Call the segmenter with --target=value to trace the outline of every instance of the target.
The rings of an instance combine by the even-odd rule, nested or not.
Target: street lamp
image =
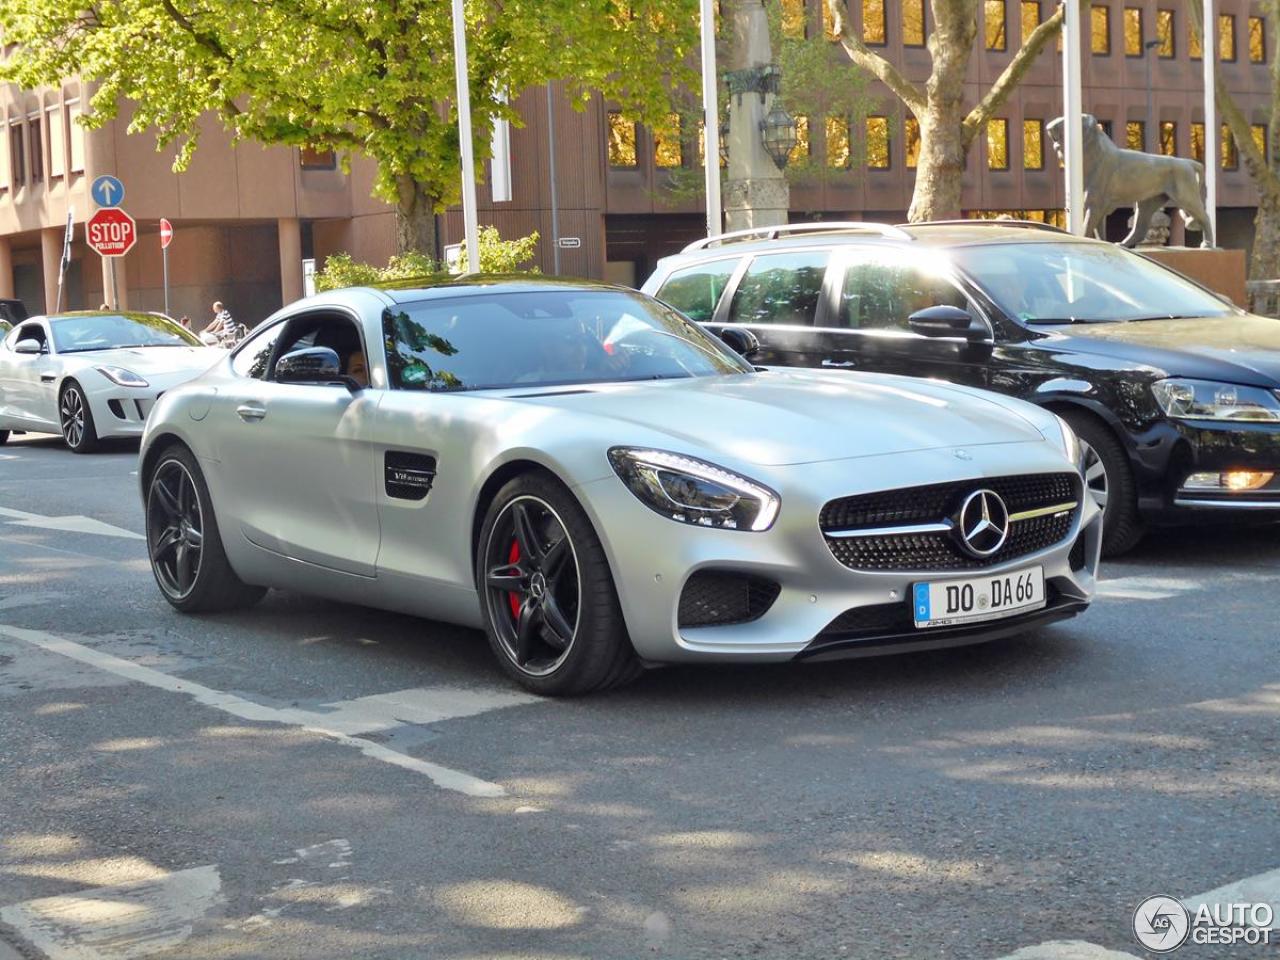
[[[776,104],[759,124],[763,145],[780,171],[786,168],[791,152],[798,142],[796,121],[781,105]]]

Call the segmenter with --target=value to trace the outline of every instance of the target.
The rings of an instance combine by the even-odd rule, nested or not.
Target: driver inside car
[[[347,356],[345,364],[344,374],[353,380],[361,387],[369,387],[369,376],[365,354],[362,350],[356,349]]]

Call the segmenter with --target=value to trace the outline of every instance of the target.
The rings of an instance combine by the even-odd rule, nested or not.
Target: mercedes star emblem
[[[990,557],[1001,549],[1005,543],[1009,532],[1009,520],[1007,507],[1001,497],[991,489],[981,489],[969,495],[962,504],[958,517],[957,530],[960,542],[964,549],[973,556],[980,559]]]

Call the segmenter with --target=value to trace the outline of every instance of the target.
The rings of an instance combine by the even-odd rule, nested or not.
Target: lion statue
[[[1134,212],[1132,229],[1122,242],[1125,247],[1133,247],[1146,236],[1154,212],[1171,205],[1181,210],[1187,228],[1203,232],[1202,247],[1211,248],[1215,243],[1205,205],[1204,169],[1201,163],[1185,158],[1149,154],[1116,146],[1091,114],[1082,114],[1085,236],[1099,236],[1107,215],[1119,207],[1132,205]],[[1060,158],[1064,156],[1063,117],[1051,121],[1046,128]]]

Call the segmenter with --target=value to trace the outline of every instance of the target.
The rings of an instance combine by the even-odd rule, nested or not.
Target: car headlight
[[[1218,382],[1176,378],[1159,380],[1151,386],[1158,404],[1167,416],[1179,419],[1241,420],[1254,421],[1280,421],[1280,403],[1275,394],[1265,389]]]
[[[109,366],[99,366],[95,368],[101,374],[114,383],[121,386],[141,388],[149,386],[148,381],[133,372],[121,367]]]
[[[670,519],[699,526],[749,531],[766,531],[773,523],[779,511],[780,500],[777,494],[758,483],[705,461],[675,453],[643,448],[614,447],[607,453],[614,470],[636,497],[652,510]]]

